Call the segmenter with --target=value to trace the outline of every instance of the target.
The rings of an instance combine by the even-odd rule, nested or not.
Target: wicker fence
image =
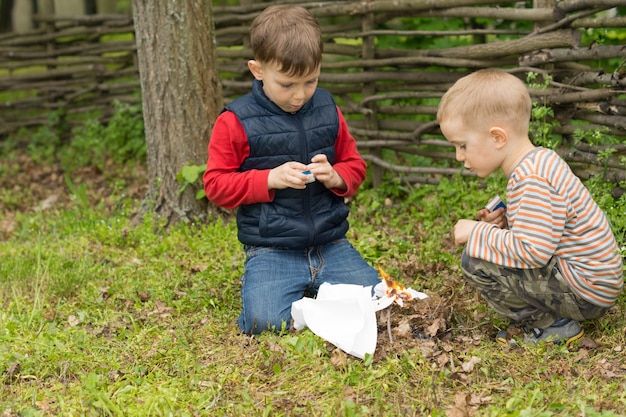
[[[78,123],[81,115],[99,112],[105,119],[112,113],[112,100],[140,102],[138,73],[133,35],[133,25],[131,17],[115,15],[93,15],[66,18],[37,16],[36,20],[42,28],[27,33],[19,34],[12,33],[0,35],[0,134],[15,131],[22,127],[32,127],[46,124],[51,113],[57,111],[64,112],[69,123]]]
[[[363,0],[359,1],[294,2],[310,9],[322,23],[325,40],[325,53],[320,85],[335,94],[365,157],[375,169],[375,177],[379,180],[383,171],[393,172],[412,182],[433,182],[437,176],[461,172],[450,147],[440,134],[435,118],[438,99],[456,79],[478,68],[495,67],[505,69],[525,80],[529,71],[550,83],[530,92],[537,101],[555,110],[553,132],[568,144],[558,150],[584,176],[592,175],[588,168],[598,164],[598,156],[602,154],[602,169],[608,180],[617,182],[626,179],[623,159],[626,154],[626,53],[625,39],[626,17],[620,14],[625,0],[562,0],[555,5],[533,7],[528,1],[484,0]],[[98,110],[105,119],[111,114],[113,100],[139,103],[137,71],[132,21],[127,15],[95,15],[79,17],[35,17],[41,28],[28,34],[0,34],[0,134],[47,123],[48,113],[62,109],[68,123],[77,123],[82,115]],[[246,37],[250,22],[268,3],[236,6],[217,6],[213,8],[224,95],[226,102],[249,91],[251,79],[245,63],[251,56]],[[615,142],[598,144],[579,135],[584,131],[604,134]],[[583,34],[589,29],[603,29],[608,35],[606,43],[587,39]],[[420,162],[422,158],[439,161],[437,169]],[[607,60],[615,63],[612,68],[601,67]]]

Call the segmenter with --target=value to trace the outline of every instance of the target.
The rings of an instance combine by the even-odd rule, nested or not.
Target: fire
[[[404,301],[410,301],[414,299],[414,296],[411,291],[396,282],[378,265],[378,270],[379,274],[383,281],[385,285],[385,295],[388,297],[393,297],[398,304],[402,306]]]

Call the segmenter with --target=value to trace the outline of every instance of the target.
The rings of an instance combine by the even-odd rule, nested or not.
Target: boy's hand
[[[460,245],[466,244],[473,229],[478,222],[473,220],[461,219],[456,224],[453,230],[454,232],[455,244]]]
[[[307,166],[299,162],[291,161],[270,170],[268,177],[268,189],[283,189],[288,188],[301,189],[305,189],[306,187],[307,176],[301,172],[307,170]]]
[[[508,229],[508,224],[506,219],[505,210],[504,208],[499,208],[491,213],[487,208],[482,208],[484,209],[479,210],[477,214],[480,221],[481,221],[496,225],[502,229]]]
[[[346,185],[345,182],[328,161],[327,156],[323,154],[319,154],[314,156],[311,160],[312,163],[305,168],[310,171],[314,176],[316,180],[324,184],[326,188],[346,189]]]

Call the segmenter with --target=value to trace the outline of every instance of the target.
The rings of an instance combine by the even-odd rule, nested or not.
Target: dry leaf
[[[337,348],[332,351],[330,361],[332,365],[336,368],[342,368],[348,365],[348,359],[346,354],[341,350],[341,349]]]
[[[408,318],[404,317],[399,323],[394,330],[395,335],[401,338],[408,337],[412,336],[412,329]]]
[[[424,358],[429,358],[434,356],[436,351],[437,351],[437,347],[435,343],[431,340],[417,340],[417,346],[419,349],[421,353]]]
[[[39,401],[34,402],[36,403],[34,404],[42,411],[47,414],[51,413],[51,409],[49,401],[47,399],[43,399]]]
[[[579,347],[582,348],[591,349],[595,349],[599,347],[599,345],[595,340],[585,337],[579,343]]]
[[[267,344],[269,351],[283,353],[285,352],[284,348],[277,343],[275,343],[271,341],[270,340]]]
[[[442,350],[449,353],[450,352],[451,352],[458,348],[454,345],[454,344],[446,342],[442,342],[444,343],[441,343]]]
[[[445,366],[450,360],[450,356],[446,353],[443,353],[436,358],[437,364],[441,367]]]
[[[7,368],[4,373],[4,375],[8,376],[10,380],[15,380],[18,376],[21,370],[21,364],[18,362],[12,362]]]
[[[54,320],[56,316],[56,311],[52,309],[48,309],[42,313],[42,317],[47,320],[50,321]]]
[[[586,359],[588,356],[588,350],[586,349],[580,349],[576,358],[574,361],[575,362],[579,362],[582,360]]]
[[[343,398],[346,399],[354,401],[357,399],[357,395],[352,387],[348,386],[344,386],[342,392],[343,390]]]
[[[454,400],[454,405],[450,407],[446,410],[446,417],[470,417],[470,411],[468,408],[468,401],[470,397],[469,394],[461,392],[456,392]]]
[[[176,298],[182,298],[186,296],[188,294],[184,291],[176,290],[174,290],[174,294],[178,297]]]
[[[55,202],[57,202],[59,198],[59,194],[53,194],[49,196],[44,200],[37,206],[32,208],[35,211],[42,211],[49,210],[53,206]]]
[[[172,307],[167,307],[165,303],[161,300],[157,300],[155,303],[155,309],[147,314],[149,315],[147,316],[151,316],[155,315],[160,318],[165,318],[171,316],[173,309]]]
[[[481,358],[474,356],[473,355],[470,359],[462,364],[462,368],[464,372],[469,373],[473,371],[475,365],[481,362]]]
[[[190,269],[192,273],[204,272],[209,267],[206,265],[194,265],[196,266],[192,266]]]
[[[110,287],[108,286],[102,286],[98,288],[100,295],[103,299],[107,299],[109,296],[109,292],[108,294]]]
[[[491,396],[480,396],[475,394],[471,394],[470,397],[469,401],[469,405],[476,406],[478,406],[489,403],[493,400]]]
[[[74,327],[80,324],[80,319],[74,315],[70,315],[67,320],[68,324],[72,327]]]
[[[436,336],[439,331],[441,330],[445,330],[445,320],[442,318],[436,318],[432,324],[425,329],[425,333],[429,336],[432,337]]]
[[[0,221],[0,236],[4,236],[6,238],[10,237],[14,232],[16,223],[14,220],[4,219]]]
[[[146,291],[137,291],[136,293],[140,300],[140,301],[145,302],[149,300],[150,300],[150,293]]]
[[[449,417],[469,417],[469,412],[456,406],[452,406],[447,409],[446,410],[446,416]]]

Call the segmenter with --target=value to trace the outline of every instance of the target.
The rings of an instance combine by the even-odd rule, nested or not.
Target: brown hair
[[[437,119],[440,124],[450,119],[457,118],[468,128],[478,130],[489,124],[502,123],[519,134],[527,135],[532,105],[531,99],[526,85],[518,78],[504,71],[495,69],[483,69],[461,78],[445,93],[440,102],[437,114]]]
[[[251,45],[255,60],[264,63],[278,64],[280,71],[292,76],[305,76],[317,69],[321,64],[323,49],[323,44],[320,27],[314,16],[305,8],[286,5],[269,6],[258,16],[253,21],[250,30]]]

